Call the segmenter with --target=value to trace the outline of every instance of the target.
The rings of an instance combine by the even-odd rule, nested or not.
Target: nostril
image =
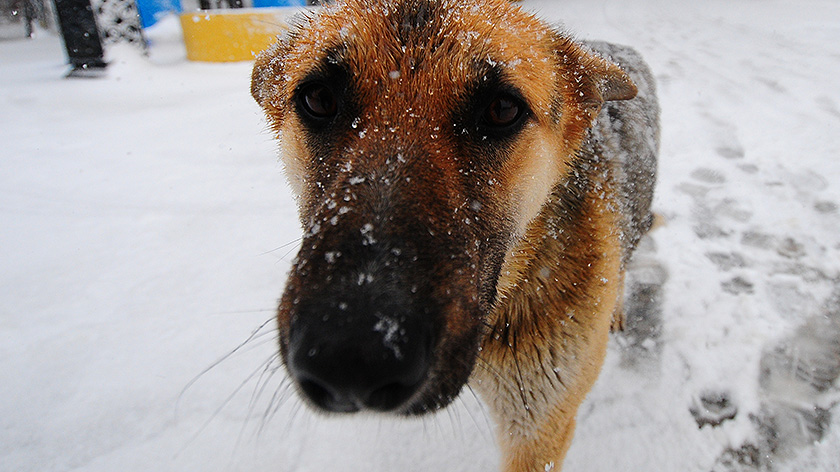
[[[338,413],[354,412],[364,409],[386,412],[402,411],[426,382],[431,363],[430,349],[431,327],[419,316],[399,315],[400,311],[393,309],[396,314],[388,318],[399,321],[398,325],[381,327],[382,316],[353,313],[329,317],[328,322],[319,312],[333,313],[328,310],[320,310],[314,315],[299,318],[298,325],[290,334],[286,362],[287,367],[301,394],[313,406],[321,410]]]
[[[399,382],[395,382],[380,387],[370,392],[364,402],[365,406],[371,409],[383,411],[391,410],[402,404],[410,398],[418,390],[418,385],[407,385]]]
[[[308,379],[300,379],[298,383],[305,396],[318,406],[326,410],[334,412],[342,412],[351,413],[359,410],[358,406],[351,402],[343,399],[335,395],[327,388],[316,380]]]
[[[290,366],[292,375],[299,388],[300,393],[319,409],[336,413],[352,413],[364,409],[386,412],[396,410],[409,401],[421,388],[426,379],[428,366],[424,355],[415,355],[414,363],[395,362],[385,363],[360,360],[346,362],[354,356],[344,354],[334,356],[324,357],[318,362],[312,362],[311,358],[303,356],[293,356]]]
[[[326,404],[330,401],[332,396],[327,389],[315,381],[309,380],[300,380],[299,385],[305,394],[316,403],[320,405]]]

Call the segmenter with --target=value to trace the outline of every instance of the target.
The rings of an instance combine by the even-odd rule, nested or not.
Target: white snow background
[[[153,39],[151,59],[130,48],[114,48],[105,78],[63,80],[67,65],[60,39],[42,32],[35,40],[0,40],[0,472],[73,471],[492,471],[499,462],[486,412],[468,390],[455,405],[433,417],[411,420],[354,417],[339,420],[314,417],[292,394],[276,359],[272,315],[300,234],[295,209],[276,157],[276,146],[249,91],[250,63],[206,64],[185,62],[170,29]],[[604,39],[634,46],[646,57],[658,79],[663,132],[655,210],[667,220],[642,245],[628,283],[629,330],[613,337],[602,377],[580,411],[577,432],[564,470],[585,472],[840,471],[840,231],[840,5],[835,1],[710,1],[526,0],[521,4],[585,39]]]

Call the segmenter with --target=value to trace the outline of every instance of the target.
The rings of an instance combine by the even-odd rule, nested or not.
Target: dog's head
[[[292,378],[309,402],[325,411],[350,412],[363,409],[411,414],[432,410],[448,404],[460,391],[474,367],[486,321],[494,307],[502,263],[555,186],[570,172],[577,149],[604,99],[632,98],[636,87],[618,67],[584,52],[570,40],[504,0],[350,0],[312,14],[256,60],[251,91],[280,138],[282,159],[297,197],[305,233],[277,313],[281,353]]]

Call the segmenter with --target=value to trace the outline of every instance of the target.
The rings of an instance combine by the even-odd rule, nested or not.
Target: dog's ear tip
[[[611,65],[599,82],[598,87],[602,95],[603,101],[624,100],[628,100],[633,98],[637,95],[638,90],[635,84],[629,76],[622,70],[619,67]]]
[[[280,74],[280,64],[278,58],[280,54],[280,42],[278,41],[259,53],[256,57],[251,74],[251,94],[255,101],[261,106],[264,104],[267,93],[266,88],[272,80],[271,76]]]
[[[584,42],[575,42],[569,37],[558,32],[557,36],[560,40],[560,47],[563,57],[569,57],[576,58],[579,63],[586,71],[597,92],[592,95],[591,100],[602,102],[620,100],[628,100],[634,98],[638,92],[636,85],[627,73],[622,68],[600,52],[600,48],[593,48],[592,44],[588,44]]]
[[[603,101],[628,100],[634,98],[638,92],[636,85],[624,69],[612,61],[596,54],[592,56],[595,62],[593,69],[596,85],[602,97]]]
[[[251,95],[258,104],[262,105],[263,98],[264,71],[266,66],[265,61],[265,51],[257,56],[251,74],[251,82],[250,89]]]
[[[262,95],[261,91],[262,87],[261,83],[262,81],[260,75],[261,75],[258,71],[258,65],[256,62],[251,75],[250,93],[253,98],[258,104],[262,105]]]

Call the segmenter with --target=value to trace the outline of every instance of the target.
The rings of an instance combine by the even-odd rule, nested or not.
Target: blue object
[[[253,5],[255,8],[264,7],[289,6],[306,6],[306,0],[253,0]]]
[[[160,19],[170,13],[180,13],[182,10],[180,0],[136,0],[137,7],[140,17],[142,27],[147,28],[155,24]]]

